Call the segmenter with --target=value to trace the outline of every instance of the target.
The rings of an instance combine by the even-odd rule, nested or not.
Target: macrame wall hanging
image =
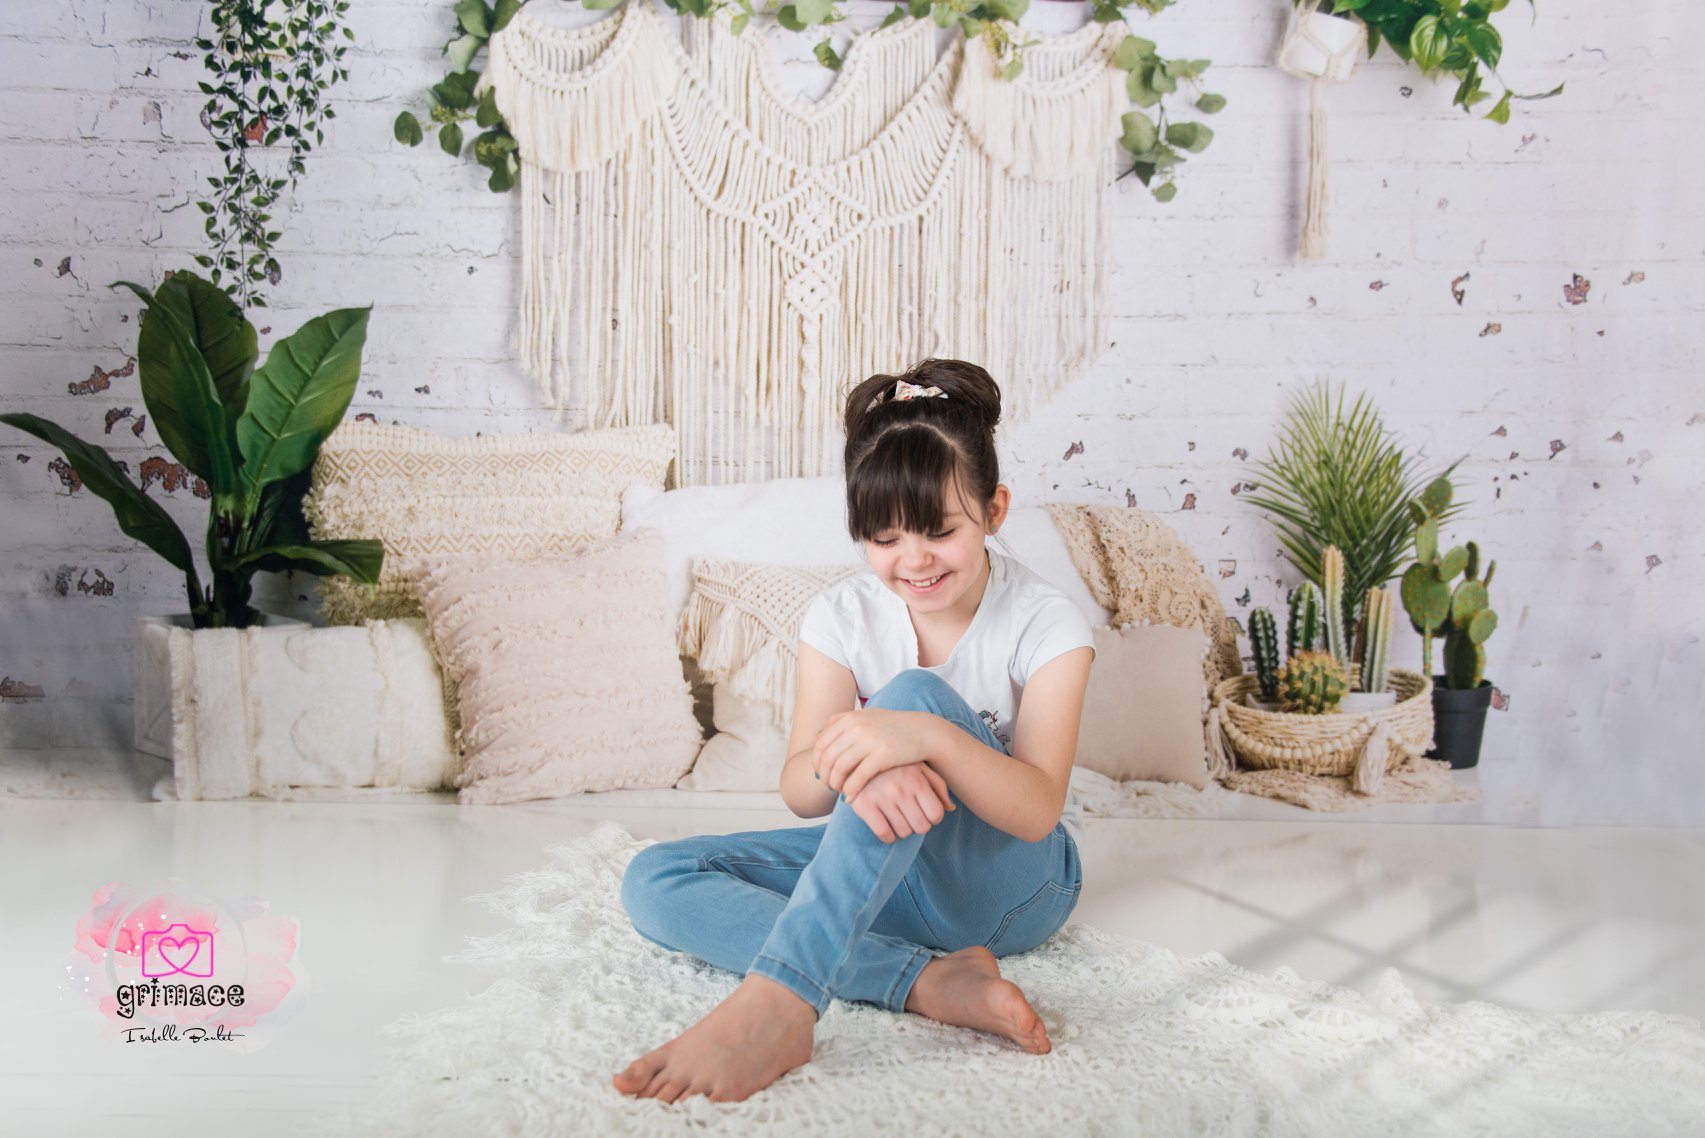
[[[1310,122],[1306,201],[1299,255],[1306,259],[1320,259],[1326,253],[1327,169],[1326,124],[1322,100],[1324,83],[1343,83],[1351,77],[1367,46],[1367,28],[1360,20],[1335,16],[1318,11],[1321,0],[1306,0],[1292,8],[1277,59],[1278,67],[1290,74],[1310,79]]]
[[[735,36],[726,10],[673,33],[642,0],[587,28],[556,28],[524,8],[491,41],[487,81],[520,147],[523,253],[520,335],[523,364],[555,405],[582,404],[594,426],[672,421],[679,437],[677,480],[683,485],[830,472],[839,463],[839,400],[850,382],[936,354],[976,359],[1000,378],[1014,416],[1021,416],[1095,358],[1101,348],[1114,145],[1127,94],[1112,54],[1128,33],[1121,23],[1099,24],[1026,48],[1023,76],[1008,82],[983,41],[958,38],[940,54],[933,21],[905,19],[857,37],[829,94],[814,103],[783,91],[757,28]]]

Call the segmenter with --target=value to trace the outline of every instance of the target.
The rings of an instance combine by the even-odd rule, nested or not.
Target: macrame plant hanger
[[[1345,83],[1353,74],[1367,44],[1367,26],[1354,17],[1339,17],[1318,11],[1322,0],[1302,0],[1292,8],[1276,62],[1287,73],[1311,80],[1309,150],[1306,205],[1299,254],[1303,259],[1320,259],[1326,252],[1327,173],[1326,126],[1322,99],[1324,83]]]

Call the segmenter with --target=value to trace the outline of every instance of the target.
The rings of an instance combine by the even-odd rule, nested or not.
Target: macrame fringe
[[[1310,107],[1308,164],[1305,215],[1299,251],[1301,258],[1315,260],[1323,258],[1326,252],[1327,202],[1327,129],[1322,98],[1322,80],[1316,79],[1310,83]]]
[[[1382,720],[1377,723],[1358,756],[1351,786],[1357,793],[1371,797],[1379,794],[1390,755],[1391,740],[1390,731]]]
[[[768,706],[774,726],[785,729],[791,715],[797,688],[797,661],[763,622],[750,613],[740,611],[695,591],[690,597],[680,623],[678,647],[681,655],[695,658],[702,674],[713,683],[726,683],[734,693],[751,702]]]
[[[1208,771],[1211,778],[1218,779],[1231,774],[1235,768],[1235,762],[1230,744],[1225,732],[1223,708],[1215,705],[1209,713],[1206,728]]]
[[[1026,70],[1016,79],[1008,81],[982,35],[966,40],[959,79],[953,97],[953,108],[988,157],[1014,176],[1048,183],[1096,174],[1102,170],[1126,105],[1123,73],[1112,65],[1113,45],[1126,34],[1122,24],[1088,24],[1083,31],[1046,45],[1035,45],[1025,53]],[[1038,75],[1051,65],[1065,74],[1052,82]]]

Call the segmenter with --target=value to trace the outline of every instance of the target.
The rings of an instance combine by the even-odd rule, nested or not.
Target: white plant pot
[[[1245,696],[1247,705],[1252,708],[1269,712],[1278,713],[1283,711],[1283,701],[1269,701],[1261,699],[1256,692],[1251,692]]]
[[[1367,714],[1396,706],[1396,691],[1372,692],[1347,692],[1340,698],[1339,713],[1354,715]]]
[[[170,651],[170,631],[174,628],[193,629],[193,621],[189,613],[170,616],[141,616],[133,620],[133,746],[137,751],[169,760],[173,758],[173,684]],[[272,614],[260,613],[257,624],[268,627],[309,626],[309,622]]]
[[[1309,34],[1292,34],[1283,46],[1278,62],[1281,68],[1293,74],[1318,78],[1329,82],[1340,83],[1349,79],[1357,66],[1366,44],[1366,27],[1361,21],[1317,11],[1308,14],[1302,29]]]

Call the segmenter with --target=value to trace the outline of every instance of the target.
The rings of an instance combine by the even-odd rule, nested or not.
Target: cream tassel
[[[1375,723],[1374,729],[1364,744],[1358,757],[1351,788],[1357,793],[1371,797],[1379,794],[1390,755],[1390,732],[1384,721]]]
[[[1226,735],[1223,706],[1215,706],[1209,714],[1206,727],[1206,736],[1209,776],[1218,779],[1228,776],[1235,770],[1235,758]]]
[[[1309,149],[1305,216],[1299,253],[1303,259],[1318,260],[1326,254],[1327,173],[1327,150],[1326,123],[1322,100],[1322,80],[1316,79],[1311,82],[1310,92]]]

